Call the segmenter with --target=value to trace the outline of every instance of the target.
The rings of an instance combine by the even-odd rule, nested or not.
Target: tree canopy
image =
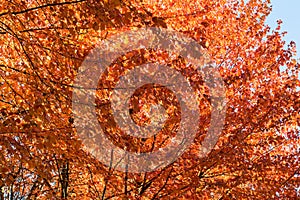
[[[297,199],[300,195],[300,96],[299,65],[295,59],[295,43],[291,42],[286,49],[279,21],[277,29],[272,30],[265,23],[266,18],[271,11],[270,1],[256,0],[217,0],[213,1],[197,0],[180,1],[168,0],[157,1],[87,0],[0,0],[0,86],[1,90],[0,107],[0,199],[183,199]],[[98,42],[109,38],[118,33],[147,27],[158,27],[180,32],[200,44],[217,66],[226,90],[226,113],[225,124],[218,142],[207,156],[201,158],[198,151],[209,126],[211,106],[210,95],[201,77],[188,79],[198,93],[200,119],[198,132],[192,145],[176,161],[164,168],[155,171],[142,173],[121,172],[110,166],[104,165],[86,151],[74,125],[75,114],[72,109],[72,94],[77,73],[85,58]],[[108,95],[124,71],[130,71],[134,66],[150,62],[162,62],[184,74],[187,65],[186,60],[179,56],[173,56],[162,50],[148,49],[136,49],[115,60],[105,78],[109,89],[96,91],[99,98],[96,110],[107,135],[118,146],[131,151],[151,151],[156,148],[162,148],[177,133],[171,129],[179,125],[180,117],[177,102],[167,88],[145,86],[133,95],[131,113],[133,119],[142,124],[147,122],[148,118],[144,116],[142,106],[134,106],[143,103],[159,101],[153,95],[173,97],[164,106],[175,105],[168,113],[170,119],[163,130],[157,136],[146,139],[125,136],[117,130],[112,122]]]

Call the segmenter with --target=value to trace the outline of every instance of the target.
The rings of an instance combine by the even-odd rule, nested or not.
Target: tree
[[[295,44],[291,42],[285,50],[279,20],[277,29],[272,31],[265,23],[265,19],[271,11],[270,2],[259,0],[241,1],[237,0],[199,1],[131,1],[109,0],[100,1],[86,0],[63,1],[53,0],[28,1],[14,0],[2,0],[0,7],[0,85],[1,89],[0,134],[0,199],[54,199],[58,198],[79,199],[266,199],[296,199],[299,195],[300,180],[299,145],[300,98],[299,87],[299,64],[294,60]],[[210,111],[210,99],[202,79],[190,80],[199,93],[201,118],[197,135],[193,144],[180,158],[170,165],[160,170],[144,173],[119,172],[112,166],[105,166],[85,150],[74,126],[74,113],[72,113],[72,92],[77,71],[84,59],[99,40],[106,39],[117,33],[143,27],[162,27],[178,31],[197,41],[217,64],[225,85],[227,102],[226,119],[222,134],[213,150],[205,158],[199,158],[197,152],[209,125]],[[144,49],[130,52],[114,62],[112,68],[130,70],[136,65],[156,61],[163,61],[183,73],[187,62],[179,56],[174,58],[162,50]],[[124,137],[118,132],[110,133],[107,126],[106,132],[117,145],[128,148],[132,151],[149,151],[163,146],[176,133],[168,129],[157,140],[152,138],[146,140]],[[98,103],[99,119],[109,117],[109,107]],[[150,87],[148,96],[152,93],[171,95],[167,89]],[[143,118],[142,109],[133,107],[131,109],[133,119]],[[167,125],[178,125],[179,113],[175,110],[172,115],[174,120]],[[136,99],[146,99],[142,92],[136,92]],[[99,94],[102,99],[106,96],[100,90]],[[121,75],[116,72],[106,77]],[[176,105],[176,100],[167,103]]]

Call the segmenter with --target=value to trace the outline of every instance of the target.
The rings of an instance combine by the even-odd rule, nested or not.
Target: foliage
[[[241,1],[237,0],[218,0],[214,1],[196,0],[183,1],[165,0],[161,1],[81,0],[34,0],[30,1],[14,0],[1,0],[0,9],[0,84],[1,90],[0,109],[0,199],[11,197],[15,199],[54,199],[59,198],[80,199],[294,199],[299,198],[300,176],[300,158],[299,126],[300,119],[299,66],[293,57],[295,53],[295,44],[291,43],[285,50],[279,20],[278,29],[272,31],[265,24],[265,20],[271,10],[269,2],[260,0]],[[202,80],[194,80],[194,86],[199,92],[201,119],[199,132],[192,146],[175,162],[164,169],[153,172],[137,174],[118,172],[112,166],[108,167],[103,165],[85,151],[73,125],[72,100],[73,83],[78,69],[89,51],[95,46],[96,42],[122,31],[153,26],[169,28],[183,33],[199,42],[217,64],[225,83],[227,101],[226,122],[221,136],[213,151],[206,158],[198,158],[197,151],[209,125],[209,94],[204,93]],[[118,68],[131,69],[134,65],[154,61],[163,61],[183,72],[186,62],[179,57],[171,57],[164,52],[146,49],[129,52],[113,64],[114,70]],[[148,151],[151,146],[160,147],[176,133],[165,131],[167,136],[156,139],[141,140],[123,137],[119,134],[111,135],[113,140],[120,146],[125,146],[134,151]],[[133,117],[140,118],[144,114],[133,107]],[[118,72],[107,76],[119,76]],[[159,93],[168,92],[160,88]]]

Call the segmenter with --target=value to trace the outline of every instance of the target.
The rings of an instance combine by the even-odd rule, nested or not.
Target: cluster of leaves
[[[81,0],[1,0],[0,9],[0,107],[0,199],[57,199],[61,198],[78,199],[247,199],[294,199],[299,198],[300,177],[299,161],[300,145],[300,119],[299,66],[293,57],[295,53],[295,44],[291,43],[285,50],[279,23],[277,30],[271,32],[264,22],[271,10],[269,1],[258,0],[243,1],[237,0],[218,0],[214,1],[196,0],[183,1],[165,0],[161,1]],[[98,41],[122,31],[154,26],[172,29],[183,33],[199,42],[217,64],[225,84],[227,101],[226,122],[221,136],[213,151],[205,158],[198,158],[198,150],[209,126],[210,113],[209,96],[200,77],[193,80],[193,86],[199,94],[201,118],[199,132],[192,146],[174,163],[163,169],[152,172],[138,174],[119,172],[112,166],[105,166],[85,151],[73,125],[72,100],[73,83],[78,69],[88,53]],[[170,118],[164,130],[155,137],[144,140],[125,136],[112,128],[114,120],[108,120],[106,124],[102,122],[104,129],[115,130],[107,133],[116,145],[135,151],[150,151],[164,146],[173,136],[180,117],[176,100],[171,99],[162,103],[166,109],[170,108]],[[187,65],[181,57],[169,55],[165,52],[146,49],[129,52],[112,64],[107,84],[115,85],[122,71],[147,62],[162,62],[184,73]],[[140,108],[135,106],[139,100],[146,102],[144,92],[137,92],[132,99],[132,119],[143,118],[142,124],[147,121]],[[104,102],[103,106],[97,107],[99,120],[111,119],[110,106]],[[172,97],[172,93],[165,88],[147,89],[155,96],[164,96]],[[111,90],[99,90],[97,94],[104,100]],[[154,98],[150,101],[157,103],[160,99]]]

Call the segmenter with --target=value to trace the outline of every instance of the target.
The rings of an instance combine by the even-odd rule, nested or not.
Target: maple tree
[[[250,0],[246,2],[238,0],[219,0],[213,1],[195,0],[183,1],[165,0],[161,1],[81,0],[66,1],[54,0],[1,0],[0,9],[0,83],[1,91],[0,106],[0,199],[57,199],[62,198],[81,199],[294,199],[299,198],[300,176],[300,127],[300,118],[299,65],[294,58],[295,54],[295,43],[290,43],[286,49],[282,38],[285,33],[280,32],[280,20],[276,30],[271,30],[264,22],[271,10],[270,1]],[[98,41],[106,39],[120,32],[144,27],[162,27],[180,32],[198,42],[217,65],[226,89],[226,119],[221,136],[212,151],[204,159],[198,156],[198,150],[209,126],[210,112],[210,99],[204,83],[199,77],[191,81],[195,90],[199,91],[199,97],[201,118],[197,135],[193,143],[187,151],[173,163],[164,168],[151,172],[140,173],[120,172],[112,166],[105,166],[85,150],[74,126],[74,114],[72,108],[72,93],[74,89],[74,81],[80,66],[85,58]],[[140,126],[149,120],[138,105],[140,99],[145,104],[162,100],[154,97],[173,97],[162,103],[171,118],[165,124],[165,129],[154,138],[142,139],[122,135],[113,122],[108,99],[108,94],[124,71],[131,69],[135,66],[149,62],[163,62],[184,74],[186,67],[186,60],[179,56],[171,56],[163,50],[145,49],[137,49],[119,58],[110,66],[113,73],[106,72],[102,84],[112,88],[97,91],[98,99],[96,109],[103,128],[115,145],[134,151],[149,151],[163,147],[177,132],[172,130],[180,122],[180,114],[178,102],[167,88],[148,85],[136,91],[131,99],[131,116]]]

